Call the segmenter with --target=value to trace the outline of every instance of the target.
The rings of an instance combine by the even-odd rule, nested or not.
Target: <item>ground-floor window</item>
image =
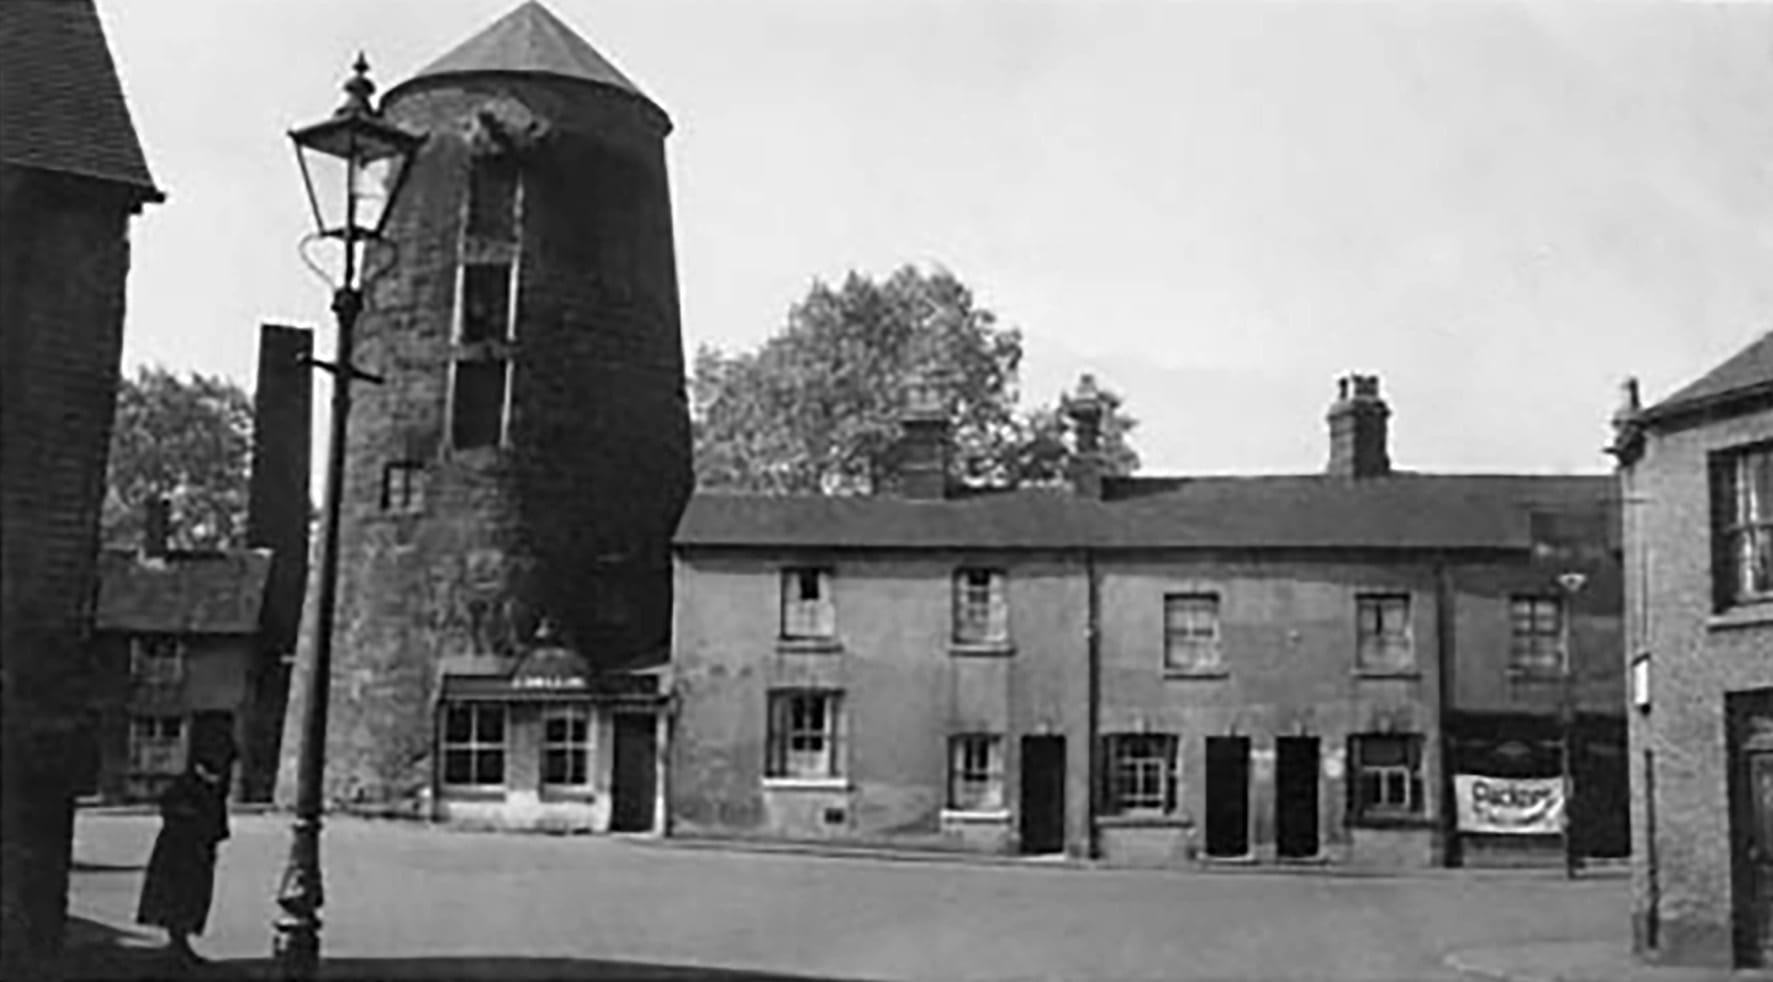
[[[503,704],[462,702],[446,704],[442,744],[443,784],[467,787],[503,785],[505,778],[506,736],[506,712]]]
[[[586,706],[549,706],[543,711],[542,781],[545,786],[568,787],[582,787],[588,785],[589,733],[589,712]]]
[[[997,811],[1003,809],[1003,778],[1002,737],[989,734],[966,734],[950,737],[950,756],[949,808],[963,811]]]
[[[130,765],[132,772],[143,774],[176,774],[182,771],[184,764],[184,718],[176,716],[144,716],[132,717],[130,732]]]
[[[841,694],[835,691],[815,690],[777,690],[769,694],[766,776],[785,778],[825,778],[842,776],[842,765],[839,750]]]
[[[1425,807],[1421,769],[1421,736],[1413,734],[1364,734],[1350,737],[1352,816],[1355,820],[1421,816]]]
[[[1135,812],[1172,812],[1176,805],[1176,777],[1175,770],[1177,738],[1174,734],[1112,734],[1104,738],[1108,781],[1105,809],[1108,814]]]

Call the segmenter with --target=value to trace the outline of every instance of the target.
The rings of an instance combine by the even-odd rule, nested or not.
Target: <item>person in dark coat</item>
[[[224,737],[191,748],[188,768],[162,793],[159,803],[163,823],[149,861],[137,914],[137,922],[166,929],[170,954],[190,964],[202,961],[190,947],[189,936],[203,932],[212,901],[217,845],[229,837],[227,806],[230,773],[236,753],[231,740]]]

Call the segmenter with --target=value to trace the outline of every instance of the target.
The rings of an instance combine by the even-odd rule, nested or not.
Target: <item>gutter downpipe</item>
[[[1454,716],[1453,697],[1456,667],[1455,593],[1452,574],[1444,554],[1435,557],[1437,677],[1436,686],[1437,728],[1441,745],[1441,807],[1443,834],[1442,864],[1448,869],[1463,866],[1462,844],[1459,836],[1457,798],[1454,770],[1456,753],[1451,724]]]
[[[1087,700],[1086,733],[1088,761],[1088,786],[1086,794],[1086,855],[1089,860],[1101,859],[1101,838],[1098,818],[1102,763],[1100,743],[1101,657],[1100,629],[1101,615],[1100,585],[1094,549],[1086,547],[1083,551],[1087,588]]]

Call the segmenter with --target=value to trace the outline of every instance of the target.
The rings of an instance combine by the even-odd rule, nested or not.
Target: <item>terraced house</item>
[[[1615,487],[1609,476],[1438,475],[1393,471],[1388,460],[1386,407],[1374,377],[1340,379],[1325,473],[1289,476],[1104,478],[1096,455],[1101,407],[1087,383],[1069,402],[1080,450],[1068,488],[982,493],[949,487],[942,415],[908,414],[901,494],[871,497],[693,496],[675,539],[674,701],[668,800],[672,834],[830,840],[992,851],[1063,852],[1124,863],[1327,862],[1400,867],[1559,855],[1558,828],[1497,829],[1457,822],[1455,771],[1543,780],[1560,776],[1563,733],[1575,732],[1576,846],[1589,853],[1624,851],[1623,737]]]

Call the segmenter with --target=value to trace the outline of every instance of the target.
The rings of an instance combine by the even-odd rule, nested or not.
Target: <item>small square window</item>
[[[415,514],[424,511],[426,470],[422,464],[409,461],[396,461],[384,464],[382,503],[382,510],[400,514]]]
[[[183,680],[185,669],[185,653],[183,641],[176,636],[166,635],[139,635],[130,639],[131,678],[139,686],[162,688],[178,686]]]
[[[184,766],[184,722],[181,716],[136,716],[131,719],[130,734],[130,765],[132,772],[140,774],[169,775],[181,772]]]

